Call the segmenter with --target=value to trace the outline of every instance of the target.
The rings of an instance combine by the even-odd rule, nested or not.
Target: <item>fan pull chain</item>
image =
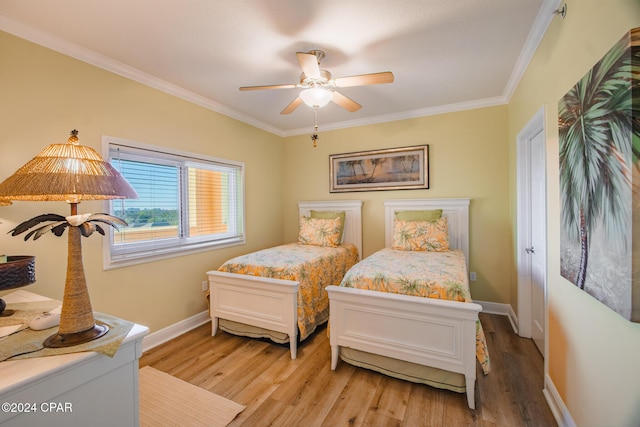
[[[318,109],[314,108],[314,132],[311,136],[311,140],[313,141],[313,147],[316,148],[317,146],[317,141],[319,137],[317,133],[318,129],[317,120],[317,110]]]

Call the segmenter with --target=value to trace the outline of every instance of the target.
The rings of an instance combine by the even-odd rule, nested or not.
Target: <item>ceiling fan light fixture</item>
[[[328,104],[331,100],[333,96],[333,92],[329,90],[322,88],[315,87],[313,88],[309,88],[301,91],[299,95],[305,104],[314,109],[321,108]]]

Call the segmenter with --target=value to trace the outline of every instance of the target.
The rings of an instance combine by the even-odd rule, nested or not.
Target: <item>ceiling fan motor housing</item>
[[[307,77],[303,71],[300,75],[300,85],[305,86],[312,87],[327,86],[331,80],[332,76],[330,72],[326,70],[320,69],[320,77]]]

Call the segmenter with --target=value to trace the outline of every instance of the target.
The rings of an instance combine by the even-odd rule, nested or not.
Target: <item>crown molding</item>
[[[43,31],[25,25],[0,14],[0,30],[113,73],[174,96],[254,127],[282,137],[294,136],[311,132],[312,128],[307,127],[289,130],[284,130],[276,127],[190,91],[68,41]],[[359,119],[322,124],[322,131],[336,130],[428,116],[506,104],[514,93],[550,23],[554,16],[553,12],[563,0],[543,0],[543,4],[518,59],[502,96],[466,102],[445,105]]]
[[[0,15],[0,30],[73,58],[166,93],[250,125],[283,137],[282,130],[225,106],[214,101],[161,79],[78,45],[43,31],[25,25],[9,18],[4,15]]]
[[[503,93],[504,98],[509,101],[513,95],[526,71],[527,68],[546,32],[552,20],[555,16],[554,12],[559,6],[562,0],[543,0],[543,4],[538,13],[531,30],[525,42],[525,44],[517,60],[509,80]]]
[[[363,126],[410,119],[431,116],[441,114],[502,105],[507,104],[507,99],[502,96],[439,106],[413,110],[385,115],[376,116],[367,118],[321,124],[320,126],[322,131],[336,130],[360,126]],[[284,131],[282,136],[293,136],[312,132],[314,127],[307,127]]]

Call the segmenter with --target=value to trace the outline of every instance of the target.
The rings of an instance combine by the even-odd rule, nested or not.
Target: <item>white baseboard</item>
[[[474,300],[473,302],[478,304],[482,306],[483,310],[481,311],[484,313],[502,315],[507,316],[515,333],[517,334],[517,330],[518,320],[516,315],[511,305],[509,304],[491,302]]]
[[[511,305],[509,305],[509,318],[512,328],[517,335],[519,330],[518,324],[519,326],[519,320],[516,314]]]
[[[143,338],[142,351],[144,352],[164,343],[202,325],[211,320],[207,311],[204,311],[191,317],[152,333]]]
[[[508,315],[509,313],[510,305],[507,304],[491,302],[474,300],[473,302],[478,304],[482,306],[482,311],[483,313],[503,315]]]
[[[147,351],[195,328],[211,320],[207,311],[204,311],[189,318],[147,335],[143,340],[142,351]],[[512,314],[514,317],[515,315],[509,304],[480,301],[474,301],[482,306],[485,313],[495,314],[508,316],[513,326]]]
[[[189,318],[147,335],[143,340],[142,351],[147,351],[195,328],[211,320],[207,311],[204,311]],[[517,333],[517,317],[511,306],[508,304],[480,301],[473,301],[481,305],[484,313],[503,315],[508,317],[515,332]]]
[[[576,427],[576,425],[572,418],[570,413],[561,398],[551,379],[547,374],[545,377],[543,393],[548,404],[557,422],[559,427]]]

